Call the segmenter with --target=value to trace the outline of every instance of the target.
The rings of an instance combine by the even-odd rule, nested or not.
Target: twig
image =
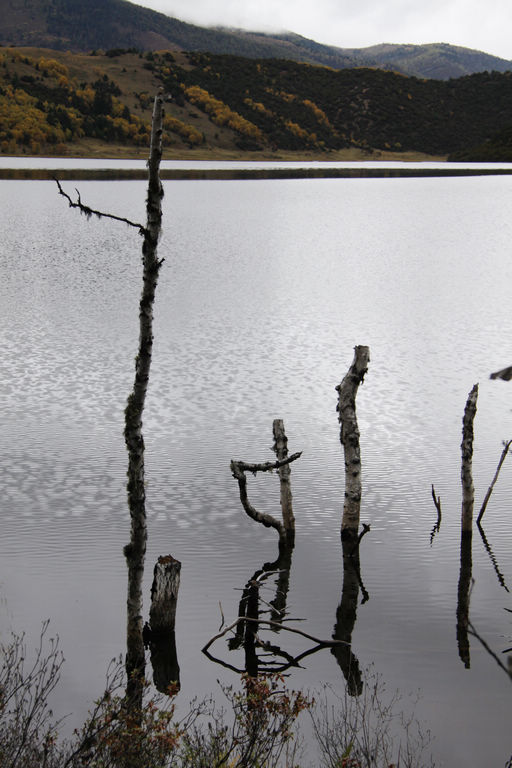
[[[480,525],[480,522],[486,509],[486,507],[491,495],[495,484],[497,480],[502,466],[506,457],[511,444],[512,444],[512,440],[503,443],[504,447],[493,479],[489,487],[485,497],[477,519],[477,525]]]
[[[124,223],[139,230],[139,234],[145,236],[147,232],[146,228],[142,225],[125,218],[90,208],[82,203],[79,191],[75,188],[77,196],[77,200],[75,203],[72,199],[63,189],[58,179],[54,176],[54,180],[57,184],[59,193],[68,200],[69,207],[76,208],[89,219],[93,215],[99,218],[107,218]]]

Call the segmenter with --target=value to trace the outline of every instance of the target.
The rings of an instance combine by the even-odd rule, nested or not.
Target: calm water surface
[[[219,601],[227,621],[236,617],[241,588],[257,569],[278,555],[275,536],[243,515],[229,460],[270,461],[273,418],[284,418],[290,449],[304,452],[291,471],[298,531],[288,598],[289,615],[307,619],[302,628],[323,639],[332,637],[343,579],[339,530],[343,500],[343,470],[334,389],[351,363],[355,343],[371,346],[371,365],[357,401],[362,446],[364,491],[361,520],[372,525],[361,546],[361,575],[370,599],[358,605],[351,646],[362,668],[373,663],[390,690],[421,693],[418,714],[434,734],[436,763],[451,768],[504,764],[512,752],[509,727],[512,684],[478,640],[471,637],[469,670],[457,655],[456,618],[459,552],[461,418],[468,391],[480,382],[474,462],[477,510],[494,473],[504,439],[512,438],[512,384],[488,379],[490,372],[512,364],[512,332],[508,310],[512,272],[512,179],[505,176],[468,179],[425,179],[166,182],[161,276],[157,295],[153,370],[145,418],[149,531],[146,596],[156,556],[170,552],[183,562],[176,635],[184,701],[217,690],[217,678],[234,683],[237,676],[207,660],[199,650],[220,626]],[[128,536],[122,411],[131,385],[137,341],[141,268],[139,235],[116,222],[83,219],[58,196],[52,182],[0,181],[0,329],[2,349],[0,393],[3,498],[0,573],[0,630],[4,638],[11,627],[36,640],[41,620],[50,617],[67,659],[58,706],[81,716],[102,687],[107,660],[123,651],[126,577],[122,547]],[[510,593],[499,582],[492,562],[476,532],[473,542],[473,579],[470,617],[476,629],[504,664],[512,633]],[[506,461],[484,520],[486,535],[507,588],[512,588],[511,473]],[[144,222],[144,182],[80,182],[81,199],[95,207]],[[307,658],[290,679],[294,687],[316,688],[326,680],[342,691],[346,681],[333,655],[327,649]],[[275,475],[252,480],[251,497],[262,510],[277,514],[279,489]],[[432,544],[429,537],[437,516],[431,497],[432,482],[442,501],[443,522]],[[238,666],[242,660],[221,641],[214,649],[223,660]],[[285,650],[300,652],[304,642],[280,638]]]

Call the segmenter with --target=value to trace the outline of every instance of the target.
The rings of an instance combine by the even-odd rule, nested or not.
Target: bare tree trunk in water
[[[291,472],[290,464],[286,464],[279,467],[277,471],[280,479],[280,501],[282,513],[283,523],[289,545],[293,546],[295,531],[295,520],[292,505],[292,495],[290,478]],[[276,454],[278,460],[284,460],[288,458],[287,442],[288,442],[284,427],[284,421],[276,418],[273,422],[273,430],[274,442],[273,449]]]
[[[342,539],[357,539],[360,519],[361,485],[361,460],[359,439],[360,435],[357,421],[355,400],[359,386],[363,382],[369,363],[369,347],[358,345],[355,349],[354,359],[347,373],[340,384],[336,388],[339,394],[337,408],[340,425],[340,441],[344,448],[345,466],[345,495],[341,531]]]
[[[162,151],[163,94],[159,93],[155,98],[153,114],[150,153],[148,164],[147,222],[142,249],[143,259],[143,283],[139,313],[139,346],[136,360],[134,384],[125,408],[125,440],[128,452],[128,502],[131,520],[131,535],[129,544],[124,548],[128,569],[127,621],[127,653],[126,657],[127,689],[127,704],[135,709],[141,707],[142,699],[145,663],[142,610],[142,585],[147,538],[144,472],[144,441],[142,431],[142,419],[150,371],[153,339],[153,307],[159,270],[162,263],[157,257],[157,247],[161,229],[163,188],[158,175]]]
[[[474,489],[472,471],[474,429],[473,425],[477,407],[478,389],[478,385],[475,384],[468,396],[464,412],[463,421],[463,437],[461,447],[462,459],[461,470],[462,492],[462,516],[461,527],[463,533],[472,533],[474,497]]]
[[[474,430],[473,426],[478,394],[478,385],[474,385],[468,396],[463,417],[463,435],[461,447],[462,460],[461,464],[462,498],[461,541],[460,554],[460,569],[456,618],[456,630],[459,655],[466,668],[470,668],[470,649],[468,632],[469,616],[470,593],[472,574],[472,529],[474,498],[474,488],[472,472],[472,465]]]

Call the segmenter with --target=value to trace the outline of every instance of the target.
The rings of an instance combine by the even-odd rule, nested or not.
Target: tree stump
[[[154,569],[153,582],[151,592],[150,625],[152,638],[157,634],[162,632],[166,633],[175,628],[175,618],[180,579],[181,563],[170,555],[159,557]]]
[[[170,555],[160,557],[155,565],[151,596],[150,619],[148,636],[153,674],[153,679],[157,690],[163,693],[171,693],[180,688],[180,670],[178,662],[175,638],[175,621],[177,601],[180,582],[181,563]]]

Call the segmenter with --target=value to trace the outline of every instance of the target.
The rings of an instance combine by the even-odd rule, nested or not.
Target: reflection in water
[[[238,622],[234,636],[228,640],[228,649],[233,650],[243,647],[245,655],[245,671],[253,677],[263,672],[269,673],[283,670],[283,666],[276,667],[276,656],[285,659],[285,668],[298,665],[294,659],[277,645],[261,641],[258,636],[258,620],[268,615],[273,623],[272,629],[278,633],[286,614],[286,605],[289,586],[293,547],[280,546],[278,558],[274,561],[263,565],[246,584],[239,604],[238,617],[252,620]],[[277,575],[276,593],[273,601],[265,602],[260,595],[260,590],[268,578]],[[263,649],[266,656],[260,657],[257,652],[258,648]],[[266,609],[260,611],[260,600],[266,604]]]
[[[238,618],[231,624],[224,628],[224,621],[218,634],[209,640],[202,650],[206,657],[226,668],[255,677],[262,675],[280,674],[292,667],[299,667],[302,660],[322,649],[336,647],[344,642],[337,639],[325,641],[286,624],[286,600],[288,591],[293,547],[280,545],[279,557],[274,562],[264,564],[247,582],[240,601]],[[276,644],[261,639],[259,631],[266,627],[275,632],[285,631],[299,635],[315,643],[313,647],[294,656]],[[240,668],[213,656],[208,650],[215,641],[234,629],[234,636],[228,640],[228,647],[230,651],[244,648],[244,666]],[[276,597],[271,601],[265,601],[261,596],[260,591],[266,580],[273,575],[277,575]],[[272,618],[263,618],[269,614]]]
[[[438,515],[437,520],[431,532],[430,537],[430,543],[432,546],[435,535],[439,532],[441,525],[442,516],[441,509],[441,501],[440,496],[436,496],[434,485],[432,484],[431,488],[432,496]]]
[[[457,622],[456,627],[457,641],[459,656],[463,663],[466,669],[470,669],[470,649],[468,632],[469,614],[469,610],[472,576],[472,531],[463,531],[461,535],[460,558],[460,571],[458,587],[458,594],[456,618]]]
[[[482,526],[478,522],[477,525],[482,541],[487,552],[493,565],[499,584],[508,592],[510,591],[506,585],[504,576],[499,567],[497,560],[491,547],[487,539]]]
[[[347,689],[350,696],[360,696],[363,689],[363,682],[359,662],[352,650],[352,636],[357,616],[357,606],[360,587],[363,595],[362,604],[369,599],[369,595],[364,586],[361,578],[360,569],[359,545],[362,538],[369,530],[369,526],[363,526],[363,530],[356,544],[348,539],[342,539],[343,559],[343,583],[341,600],[336,612],[336,621],[333,633],[333,638],[341,643],[331,649],[331,653],[334,655],[347,682]]]

